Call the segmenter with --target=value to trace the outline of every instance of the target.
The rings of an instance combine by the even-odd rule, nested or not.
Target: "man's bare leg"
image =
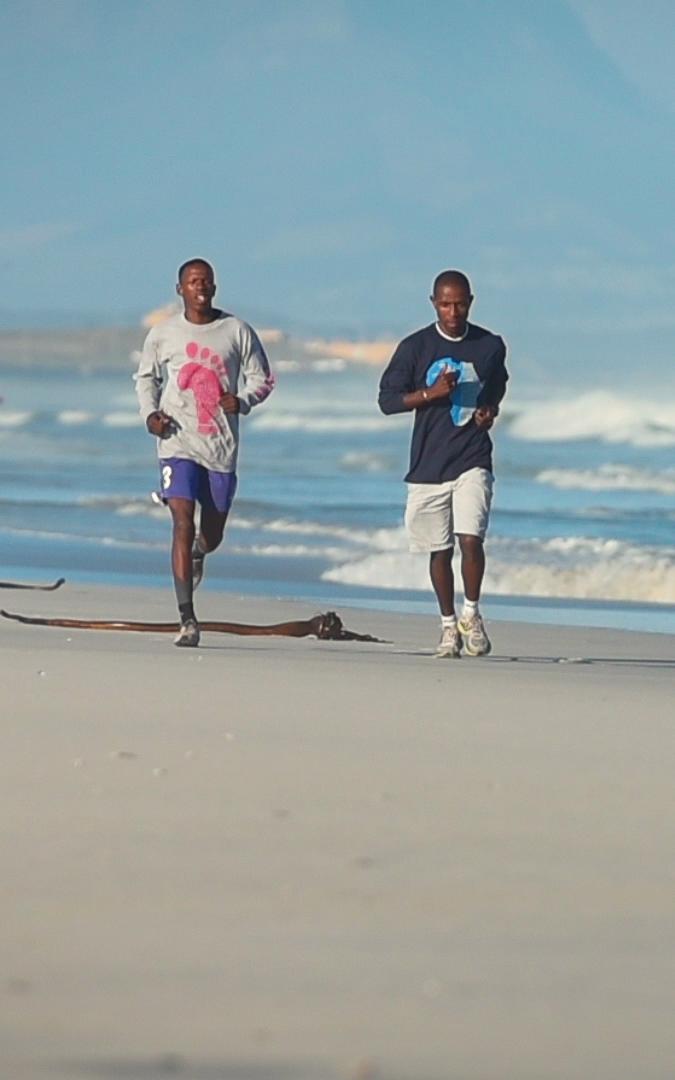
[[[441,636],[436,655],[440,657],[455,658],[459,657],[461,649],[461,642],[456,619],[454,605],[454,576],[452,566],[453,549],[447,549],[431,553],[429,566],[431,580],[435,591],[441,614]]]
[[[487,655],[491,650],[491,645],[480,614],[478,605],[485,568],[485,557],[483,541],[479,536],[463,534],[458,536],[461,553],[461,566],[465,597],[464,608],[458,626],[463,639],[464,649],[469,655],[476,656]]]
[[[438,602],[440,610],[442,616],[448,617],[455,615],[454,600],[454,576],[452,566],[452,549],[431,552],[429,566],[431,580]]]
[[[224,530],[228,515],[228,511],[221,512],[213,508],[201,508],[199,532],[192,547],[192,561],[193,589],[197,588],[202,579],[205,556],[217,549],[222,541]]]
[[[480,593],[485,570],[485,558],[483,541],[479,536],[462,534],[458,536],[461,554],[461,568],[465,598],[471,603],[477,604],[480,598]]]
[[[195,537],[195,529],[194,518],[195,504],[193,500],[181,498],[169,498],[168,504],[172,517],[173,526],[171,556],[174,585],[181,625],[175,644],[195,647],[199,641],[199,631],[193,605],[192,549]]]

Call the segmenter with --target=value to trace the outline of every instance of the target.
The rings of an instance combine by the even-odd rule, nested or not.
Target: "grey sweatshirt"
[[[236,393],[240,400],[240,414],[248,414],[253,406],[265,400],[273,388],[274,381],[265,352],[254,330],[246,323],[222,311],[219,318],[209,324],[195,324],[187,320],[183,313],[176,314],[150,330],[145,340],[139,367],[134,378],[141,416],[145,421],[152,412],[161,409],[174,420],[173,430],[168,436],[157,440],[160,459],[175,457],[192,460],[215,472],[236,472],[239,437],[239,415],[225,413],[218,403],[223,392]]]

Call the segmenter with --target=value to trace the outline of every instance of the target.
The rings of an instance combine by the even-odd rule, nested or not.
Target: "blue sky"
[[[218,0],[5,0],[0,11],[3,167],[0,171],[0,260],[3,282],[0,324],[132,320],[170,298],[177,263],[197,253],[212,259],[218,271],[221,302],[254,321],[327,334],[402,334],[429,320],[428,285],[438,269],[456,265],[470,272],[477,295],[475,319],[506,334],[525,374],[553,369],[598,372],[671,370],[675,316],[675,226],[672,209],[675,186],[675,79],[672,74],[675,5],[656,0],[637,5],[619,0]]]

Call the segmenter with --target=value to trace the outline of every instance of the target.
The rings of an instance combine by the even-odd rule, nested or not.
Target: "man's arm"
[[[235,413],[248,414],[252,408],[264,401],[273,390],[275,383],[265,351],[256,333],[246,324],[242,324],[240,340],[240,385],[236,393],[232,392],[225,393],[221,398],[221,406],[226,413]]]
[[[381,379],[378,398],[378,406],[385,415],[390,415],[415,410],[448,398],[454,390],[457,378],[456,373],[446,368],[431,387],[416,389],[414,383],[414,358],[412,350],[407,342],[402,342],[397,348]]]
[[[157,348],[156,336],[150,331],[145,340],[138,368],[134,378],[136,392],[139,404],[139,410],[149,432],[158,437],[162,437],[172,424],[172,419],[158,408],[163,383]]]
[[[494,420],[499,413],[499,406],[505,395],[507,382],[509,377],[505,364],[506,349],[503,341],[499,338],[499,345],[495,353],[488,361],[489,370],[478,398],[477,405],[473,418],[477,426],[486,430],[492,427]]]

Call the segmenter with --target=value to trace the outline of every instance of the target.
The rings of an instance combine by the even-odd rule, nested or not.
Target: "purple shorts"
[[[203,508],[225,513],[229,511],[236,491],[237,481],[236,474],[215,472],[190,460],[175,457],[167,459],[160,459],[160,473],[161,495],[163,499],[181,498],[199,502]]]

